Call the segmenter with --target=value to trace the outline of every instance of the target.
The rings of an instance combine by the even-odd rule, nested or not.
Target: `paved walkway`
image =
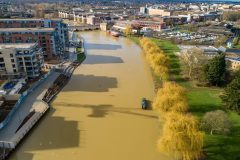
[[[40,102],[37,102],[35,103],[36,100],[41,100],[48,87],[50,86],[60,73],[54,73],[50,75],[50,77],[38,87],[37,87],[35,91],[30,94],[25,100],[21,107],[18,108],[13,117],[10,121],[6,127],[0,130],[0,141],[10,141],[13,136],[14,136],[15,132],[23,120],[34,108],[38,107],[39,103]]]

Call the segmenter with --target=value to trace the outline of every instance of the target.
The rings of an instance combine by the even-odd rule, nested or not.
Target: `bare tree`
[[[201,68],[202,68],[201,66],[206,63],[207,57],[203,52],[202,50],[196,47],[189,49],[183,53],[181,54],[181,58],[183,62],[185,69],[186,73],[187,71],[187,76],[191,79],[195,79],[195,78],[199,79],[197,77]]]

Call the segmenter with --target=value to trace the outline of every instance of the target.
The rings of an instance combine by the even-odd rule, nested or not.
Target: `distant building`
[[[102,31],[106,31],[109,30],[111,25],[108,23],[100,23],[100,28]]]
[[[63,11],[59,11],[58,14],[59,19],[60,18],[73,20],[74,18],[74,13]]]
[[[165,23],[162,22],[150,21],[132,20],[134,21],[117,21],[113,27],[114,28],[118,30],[123,31],[128,27],[126,26],[130,26],[133,28],[133,32],[136,29],[143,29],[141,28],[148,29],[152,29],[154,31],[159,31],[165,28]]]
[[[193,14],[192,16],[193,20],[202,22],[209,21],[215,21],[220,19],[221,15],[219,12],[215,12],[215,11],[213,12],[209,12],[202,14]]]
[[[215,56],[219,54],[219,52],[222,52],[217,48],[216,48],[213,46],[203,46],[197,45],[199,46],[191,45],[181,45],[177,46],[179,47],[181,51],[180,54],[183,54],[188,52],[189,50],[196,49],[202,52],[202,53],[210,58]]]
[[[100,18],[92,15],[93,16],[88,16],[87,19],[87,24],[94,25],[100,25]]]
[[[230,68],[234,70],[239,69],[240,69],[240,58],[226,58],[226,59],[229,63]]]
[[[33,78],[39,76],[40,74],[41,69],[43,66],[44,61],[43,60],[43,53],[41,48],[39,48],[37,43],[11,43],[7,44],[0,44],[0,69],[1,77],[7,77],[5,78],[11,77],[26,76],[29,78]]]
[[[171,16],[172,15],[172,11],[170,11],[162,9],[148,8],[148,11],[147,11],[150,16],[156,15],[165,16]]]
[[[148,12],[148,9],[145,7],[140,7],[140,13],[145,14],[149,13]]]

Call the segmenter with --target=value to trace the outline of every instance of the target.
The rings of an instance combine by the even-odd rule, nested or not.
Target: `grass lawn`
[[[200,119],[206,112],[213,111],[219,109],[223,109],[221,100],[219,96],[223,89],[216,88],[204,87],[196,87],[192,86],[190,82],[181,79],[181,66],[178,57],[173,53],[179,51],[178,47],[174,44],[169,41],[153,39],[153,41],[157,43],[160,48],[170,57],[170,73],[173,77],[175,81],[187,88],[188,92],[187,96],[188,96],[190,111],[191,113]],[[233,124],[233,128],[231,134],[227,135],[212,135],[206,134],[204,141],[204,151],[206,154],[208,160],[236,160],[238,156],[240,160],[240,116],[233,112],[229,112],[229,117]]]
[[[128,38],[132,40],[134,42],[139,45],[139,37],[132,36],[128,36]]]
[[[235,46],[235,48],[240,49],[240,44],[239,44]]]
[[[170,60],[170,71],[171,79],[175,81],[186,88],[188,92],[189,111],[194,115],[200,120],[203,115],[207,112],[212,111],[219,109],[223,109],[221,100],[219,96],[223,89],[219,88],[201,87],[197,87],[193,86],[191,82],[182,79],[181,72],[181,65],[178,57],[173,53],[179,51],[178,45],[173,44],[169,41],[156,39],[152,38],[153,41],[169,56]],[[215,135],[205,134],[204,143],[204,152],[207,156],[206,160],[236,160],[240,159],[240,116],[233,112],[229,112],[229,117],[233,124],[232,132],[228,135]],[[136,42],[136,39],[131,38]]]
[[[82,52],[82,48],[81,47],[77,47],[76,49],[77,53],[81,53]]]
[[[205,142],[204,151],[206,151],[208,160],[239,160],[240,158],[240,120],[239,115],[235,114],[237,113],[230,112],[229,115],[230,118],[233,123],[233,128],[230,135],[212,135],[206,134],[205,138]]]
[[[78,52],[77,57],[78,62],[83,62],[83,61],[86,57],[84,53],[79,53]]]

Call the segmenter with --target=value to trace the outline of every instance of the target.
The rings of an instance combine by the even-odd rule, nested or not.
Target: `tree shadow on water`
[[[63,92],[73,91],[77,91],[94,92],[107,92],[112,88],[117,88],[117,79],[114,77],[99,76],[91,75],[84,75],[80,74],[82,75],[72,75],[72,77],[69,83],[72,85],[67,85],[63,90]]]
[[[33,158],[33,154],[31,152],[43,150],[59,149],[77,147],[82,147],[82,145],[78,142],[80,142],[80,138],[81,132],[86,132],[83,129],[79,130],[79,121],[65,120],[64,117],[53,116],[55,111],[54,107],[50,109],[41,119],[31,130],[19,144],[15,150],[10,155],[10,159],[15,160],[13,159],[18,159],[18,157],[25,157],[22,159],[26,160],[30,160]],[[82,142],[82,137],[81,140]]]
[[[106,44],[92,43],[86,43],[85,46],[87,50],[115,50],[123,48],[122,47],[121,45],[110,44]]]
[[[156,119],[158,118],[157,116],[148,114],[148,110],[144,110],[144,113],[140,112],[142,110],[141,107],[137,108],[127,108],[121,107],[117,108],[112,106],[114,105],[104,104],[97,105],[81,104],[61,103],[63,102],[59,103],[55,103],[55,105],[59,105],[67,107],[71,107],[82,108],[91,109],[91,113],[87,116],[89,117],[96,118],[103,118],[110,114],[111,113],[116,113],[129,114],[131,115],[144,117],[148,118],[152,118]]]
[[[123,63],[123,62],[122,58],[113,56],[99,55],[87,55],[86,60],[85,58],[84,64],[106,64],[119,63]]]

